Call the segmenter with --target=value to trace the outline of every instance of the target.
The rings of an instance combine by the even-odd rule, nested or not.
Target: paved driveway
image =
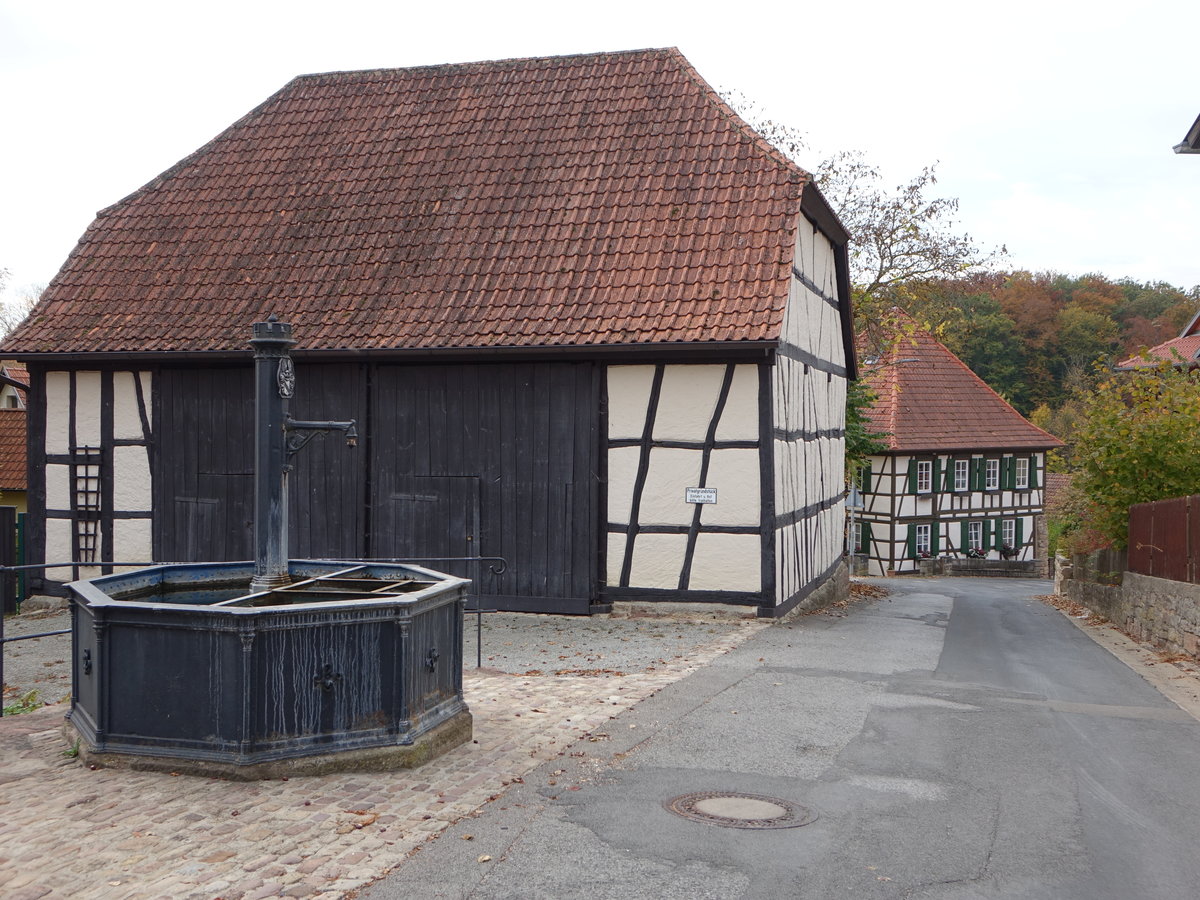
[[[843,617],[815,616],[771,628],[614,720],[610,740],[580,756],[542,766],[482,811],[427,845],[363,897],[546,898],[1055,898],[1176,898],[1198,896],[1200,818],[1200,725],[1060,613],[1032,597],[1049,589],[1044,581],[909,578],[892,580],[893,597],[853,608]],[[818,817],[812,824],[780,830],[732,828],[681,818],[663,804],[691,792],[754,794],[807,809]]]

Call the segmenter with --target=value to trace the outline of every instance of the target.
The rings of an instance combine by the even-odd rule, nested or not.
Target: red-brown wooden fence
[[[1130,507],[1127,571],[1183,582],[1198,583],[1200,564],[1200,494],[1139,504]]]

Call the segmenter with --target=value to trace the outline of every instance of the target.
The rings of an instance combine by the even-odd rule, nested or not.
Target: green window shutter
[[[860,489],[863,493],[871,492],[872,474],[871,464],[869,460],[862,468],[860,475],[861,482]]]
[[[991,520],[985,518],[982,522],[982,545],[981,547],[985,552],[991,548]]]
[[[935,521],[930,525],[930,556],[936,558],[940,551],[940,523]]]
[[[994,520],[992,525],[994,540],[994,549],[999,550],[1003,547],[1003,533],[1002,520],[999,519]]]
[[[862,521],[860,531],[860,545],[857,552],[864,553],[869,553],[871,546],[871,523]]]
[[[970,489],[973,491],[979,491],[983,490],[984,484],[984,478],[985,462],[983,458],[976,458],[971,460],[970,469]]]
[[[908,493],[915,495],[917,492],[917,461],[910,458],[908,466]]]
[[[1002,458],[1002,466],[1001,487],[1007,489],[1013,489],[1015,484],[1015,460],[1012,456]]]
[[[939,491],[940,487],[940,480],[942,476],[940,458],[935,457],[932,463],[931,482],[931,493],[935,493]]]
[[[959,551],[965,553],[969,548],[969,529],[968,522],[964,520],[960,524],[960,530]]]
[[[907,558],[914,559],[917,557],[916,544],[916,525],[911,523],[908,527],[907,546]]]
[[[1030,490],[1039,488],[1037,470],[1037,464],[1038,458],[1035,454],[1029,457],[1029,476],[1028,483]]]
[[[1019,550],[1023,547],[1024,543],[1023,534],[1023,517],[1018,517],[1015,521],[1015,548]]]

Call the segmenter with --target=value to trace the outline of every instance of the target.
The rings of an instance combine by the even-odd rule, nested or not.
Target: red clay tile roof
[[[1200,354],[1200,335],[1193,334],[1174,338],[1148,349],[1142,354],[1137,354],[1116,364],[1116,369],[1127,369],[1153,367],[1165,362],[1200,364],[1197,358]]]
[[[1045,474],[1044,487],[1044,505],[1048,512],[1057,512],[1064,501],[1072,481],[1072,475],[1068,473],[1049,472]]]
[[[29,378],[27,370],[24,365],[14,362],[6,361],[0,365],[0,372],[8,377],[27,385],[29,384]]]
[[[312,75],[297,78],[203,147],[122,201],[98,214],[30,317],[2,346],[5,352],[244,351],[251,323],[273,313],[294,324],[299,349],[473,348],[776,340],[780,333],[801,203],[823,203],[803,171],[784,159],[726,106],[677,50],[661,50]]]
[[[918,328],[911,337],[902,337],[890,347],[887,357],[874,365],[860,363],[864,379],[878,397],[867,415],[875,431],[890,433],[884,441],[893,452],[912,452],[999,449],[1048,449],[1063,446],[1063,442],[1026,420],[948,349],[928,333]],[[893,309],[897,317],[905,315]]]
[[[0,491],[27,490],[26,447],[26,410],[20,409],[0,408]]]

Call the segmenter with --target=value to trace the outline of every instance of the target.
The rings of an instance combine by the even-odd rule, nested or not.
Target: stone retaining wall
[[[1044,560],[1004,560],[961,558],[945,559],[945,571],[947,575],[999,577],[1034,578],[1046,577],[1046,565]]]
[[[1170,654],[1181,654],[1200,661],[1200,585],[1196,585],[1125,572],[1122,585],[1109,586],[1071,578],[1062,580],[1062,593],[1071,600],[1102,616],[1135,639],[1149,643],[1161,651]]]

